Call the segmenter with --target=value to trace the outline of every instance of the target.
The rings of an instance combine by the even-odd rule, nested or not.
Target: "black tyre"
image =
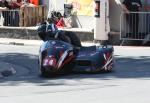
[[[48,73],[45,69],[45,68],[41,66],[40,62],[38,60],[38,67],[39,75],[42,77],[48,77]]]
[[[114,63],[110,63],[106,68],[108,69],[104,69],[104,72],[112,72],[114,65]]]

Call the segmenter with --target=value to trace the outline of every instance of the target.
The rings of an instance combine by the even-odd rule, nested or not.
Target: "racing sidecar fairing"
[[[81,47],[80,49],[74,48],[71,44],[58,40],[48,40],[41,45],[39,52],[39,73],[43,76],[48,76],[58,74],[74,72],[91,73],[93,73],[103,71],[111,71],[113,67],[114,63],[113,62],[113,54],[114,50],[112,46],[97,46]]]

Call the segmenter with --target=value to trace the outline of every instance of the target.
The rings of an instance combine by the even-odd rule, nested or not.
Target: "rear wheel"
[[[114,65],[114,63],[112,62],[104,68],[104,72],[112,72]]]
[[[109,54],[111,53],[107,53],[105,54],[104,55],[105,63],[103,68],[105,72],[111,72],[114,66],[114,58],[113,53]]]
[[[111,66],[110,64],[107,68],[108,69],[104,71],[106,72],[111,72],[113,68],[112,64]]]

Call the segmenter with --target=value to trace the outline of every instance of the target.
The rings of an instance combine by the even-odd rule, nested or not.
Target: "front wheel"
[[[38,67],[39,75],[42,77],[48,77],[48,73],[45,69],[45,68],[41,66],[39,60],[38,62]]]
[[[108,72],[112,72],[113,68],[113,64],[106,67],[108,68],[107,69],[103,71]]]
[[[103,69],[104,72],[112,72],[114,67],[114,61],[113,59],[111,63],[110,63],[104,68]]]

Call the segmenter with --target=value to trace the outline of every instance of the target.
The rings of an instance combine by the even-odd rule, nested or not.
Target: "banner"
[[[93,1],[95,0],[67,0],[67,3],[71,3],[73,5],[74,11],[77,11],[77,15],[84,15],[89,16],[93,16]]]

